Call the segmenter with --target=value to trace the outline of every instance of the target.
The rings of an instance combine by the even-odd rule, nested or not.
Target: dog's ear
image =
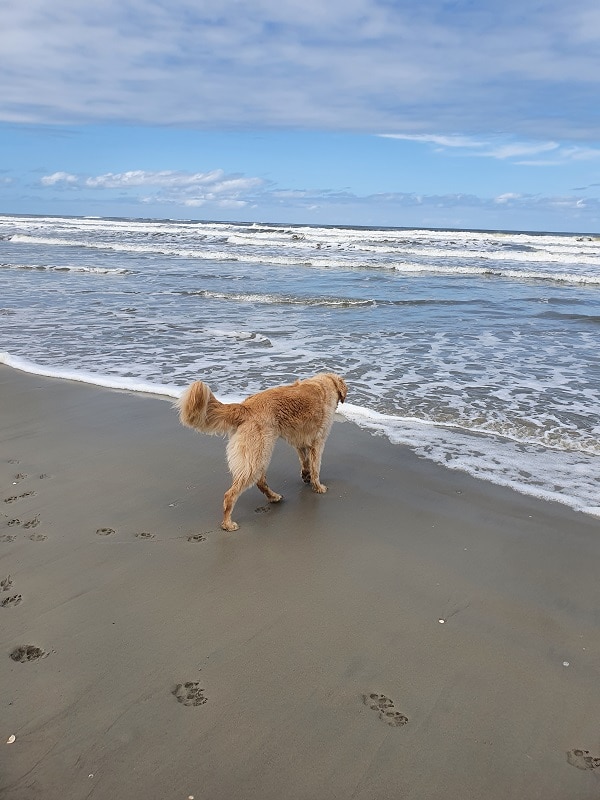
[[[327,375],[332,381],[334,385],[338,395],[338,401],[344,404],[347,394],[347,386],[345,382],[341,377],[336,374],[331,373]]]

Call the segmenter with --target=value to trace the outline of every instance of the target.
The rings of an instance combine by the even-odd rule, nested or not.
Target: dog
[[[197,381],[190,385],[175,404],[178,409],[181,423],[198,431],[212,435],[228,435],[227,460],[233,483],[224,496],[222,530],[237,531],[240,526],[230,517],[240,494],[254,483],[271,503],[280,502],[282,496],[268,488],[266,474],[277,438],[282,438],[296,449],[300,460],[302,481],[310,483],[316,493],[326,493],[327,487],[320,482],[320,469],[323,450],[333,422],[334,414],[339,402],[343,403],[347,395],[347,385],[339,375],[332,373],[322,373],[289,385],[271,388],[250,396],[240,403],[220,403],[205,383]]]

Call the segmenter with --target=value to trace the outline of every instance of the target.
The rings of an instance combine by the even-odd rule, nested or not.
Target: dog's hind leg
[[[253,483],[253,479],[245,480],[242,478],[238,478],[233,481],[231,488],[224,495],[223,507],[224,513],[223,520],[221,524],[221,529],[228,531],[235,531],[239,529],[239,525],[231,519],[231,515],[236,502],[240,495]]]
[[[265,472],[256,483],[256,485],[261,492],[265,495],[270,503],[277,503],[282,499],[282,495],[272,491],[267,484],[266,479],[266,475]]]
[[[267,498],[270,503],[274,503],[279,502],[283,496],[271,490],[266,481],[266,471],[271,459],[276,440],[276,436],[265,436],[261,442],[261,446],[257,448],[256,461],[257,468],[261,467],[258,480],[255,482],[258,488]]]
[[[239,525],[230,518],[236,502],[241,493],[254,483],[266,495],[270,502],[278,502],[282,497],[270,489],[266,482],[266,470],[270,461],[277,436],[268,435],[260,428],[256,426],[243,425],[232,435],[227,448],[227,460],[233,480],[232,487],[224,494],[224,516],[221,526],[224,530],[233,531],[238,530]]]

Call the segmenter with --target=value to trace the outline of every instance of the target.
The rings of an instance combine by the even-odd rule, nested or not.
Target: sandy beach
[[[269,483],[286,501],[270,507],[256,488],[244,493],[235,509],[240,532],[220,531],[222,493],[228,486],[224,441],[182,429],[169,401],[39,377],[0,367],[0,704],[0,797],[4,800],[351,800],[596,800],[600,795],[600,580],[600,520],[447,470],[346,423],[335,424],[325,452],[321,476],[330,492],[320,497],[301,482],[295,453],[280,443],[269,471]]]

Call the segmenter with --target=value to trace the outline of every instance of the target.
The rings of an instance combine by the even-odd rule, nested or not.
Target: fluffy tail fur
[[[182,424],[210,435],[226,435],[235,432],[245,417],[244,410],[239,403],[224,404],[216,399],[208,385],[200,381],[196,381],[185,390],[175,405],[179,410],[179,417]]]

